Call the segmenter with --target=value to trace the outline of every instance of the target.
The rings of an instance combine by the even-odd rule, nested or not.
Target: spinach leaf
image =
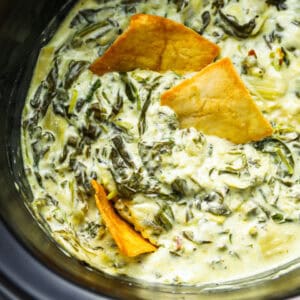
[[[154,175],[155,171],[161,166],[161,160],[162,160],[161,156],[164,154],[170,154],[174,145],[174,141],[170,140],[166,140],[162,141],[158,141],[153,144],[145,144],[144,142],[140,142],[138,146],[139,150],[139,154],[144,165],[150,175]]]
[[[203,12],[201,16],[203,25],[202,26],[202,27],[199,32],[199,34],[203,34],[205,30],[208,26],[210,24],[211,18],[209,11],[204,11],[206,12]]]
[[[41,128],[39,126],[36,135],[36,140],[31,144],[33,156],[34,164],[35,167],[38,167],[40,159],[44,157],[46,153],[50,150],[52,144],[55,140],[55,139],[54,135],[50,132],[46,131],[43,133]]]
[[[96,17],[98,13],[104,10],[112,10],[112,12],[115,8],[116,7],[108,6],[107,7],[103,7],[98,9],[87,9],[79,11],[77,15],[73,18],[70,24],[70,28],[72,28],[77,27],[81,25],[85,25],[90,24],[95,22]]]
[[[39,103],[38,109],[40,113],[39,115],[42,119],[43,118],[47,112],[48,108],[56,94],[56,90],[58,85],[58,62],[56,59],[53,67],[47,76],[45,82],[44,80],[43,85],[45,89],[46,90]]]
[[[87,126],[82,128],[82,133],[83,137],[90,139],[92,141],[96,141],[99,137],[101,133],[101,129],[96,125],[92,124],[88,124]]]
[[[266,0],[266,2],[269,6],[270,5],[276,6],[277,10],[285,10],[287,9],[286,0]]]
[[[90,42],[95,41],[99,38],[100,38],[109,32],[112,28],[111,24],[107,21],[99,21],[101,22],[91,24],[83,28],[75,33],[71,41],[71,46],[75,48],[80,47],[84,44],[86,44]]]
[[[140,103],[140,99],[139,94],[136,87],[132,82],[129,77],[127,73],[122,73],[121,76],[121,80],[124,82],[125,86],[125,92],[127,97],[130,102],[135,103],[135,102]]]
[[[43,90],[43,84],[40,84],[35,93],[32,100],[30,100],[30,105],[35,109],[39,107],[41,103],[41,98]]]
[[[155,83],[150,89],[148,93],[147,99],[146,100],[142,108],[138,124],[139,134],[141,135],[145,132],[146,126],[146,114],[148,109],[151,102],[151,99],[152,93],[155,88],[155,87],[159,85],[159,83]]]
[[[172,182],[171,187],[172,189],[174,194],[178,196],[180,198],[184,197],[187,193],[188,187],[187,183],[185,179],[177,178]]]
[[[88,94],[86,98],[86,102],[90,102],[92,99],[92,98],[97,90],[99,87],[100,89],[101,83],[100,79],[99,79],[95,81],[91,87]]]
[[[65,89],[69,89],[72,85],[78,78],[82,72],[86,69],[89,64],[89,62],[85,61],[76,61],[72,60],[69,64],[68,70],[65,76],[65,80],[64,87]]]
[[[163,205],[157,214],[154,219],[156,224],[160,226],[166,230],[167,231],[171,229],[172,229],[173,225],[174,218],[174,214],[171,208],[168,204]]]
[[[120,92],[119,90],[116,101],[112,108],[112,112],[110,117],[114,116],[118,114],[122,108],[124,103],[122,96],[121,97]]]
[[[54,93],[58,84],[57,85],[58,79],[58,62],[59,61],[55,60],[53,68],[52,68],[47,77],[45,81],[46,87],[47,87],[49,92],[52,94]]]
[[[76,105],[76,109],[78,113],[81,110],[85,103],[87,103],[91,101],[96,91],[101,87],[101,83],[100,79],[97,79],[92,85],[85,99],[81,98],[77,101]]]
[[[188,3],[189,5],[189,0],[175,0],[174,3],[175,3],[177,8],[177,12],[181,12],[186,6],[187,8]]]
[[[121,136],[114,136],[116,137],[112,138],[112,142],[114,146],[114,148],[126,164],[127,166],[131,168],[135,168],[135,165],[130,155],[126,149],[125,146],[125,144]]]
[[[227,15],[221,11],[223,10],[219,10],[219,14],[222,21],[219,25],[223,29],[225,33],[231,36],[238,38],[248,38],[252,33],[256,26],[256,22],[255,20],[256,18],[251,19],[250,21],[244,24],[239,24],[237,20],[234,16],[228,15]]]
[[[224,7],[224,0],[214,0],[212,3],[212,9],[214,9],[218,10],[223,7]]]
[[[196,244],[197,245],[210,244],[213,242],[209,240],[199,240],[195,239],[193,232],[189,231],[183,231],[182,233],[184,238],[185,238],[190,241]]]
[[[208,212],[209,212],[214,215],[219,216],[227,216],[231,214],[231,211],[227,205],[223,203],[214,203],[208,207]]]
[[[269,153],[274,156],[276,160],[282,164],[285,168],[283,175],[293,176],[294,172],[295,162],[291,151],[287,145],[282,141],[276,138],[271,137],[255,143],[254,146],[256,149],[261,151],[265,153]]]

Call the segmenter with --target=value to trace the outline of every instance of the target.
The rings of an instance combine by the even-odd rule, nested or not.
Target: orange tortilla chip
[[[259,140],[272,134],[272,128],[270,124],[264,117],[256,105],[246,87],[239,76],[229,58],[225,58],[208,66],[191,78],[184,81],[178,85],[167,91],[161,97],[161,105],[167,105],[175,111],[179,119],[182,128],[193,127],[207,134],[212,135],[227,139],[237,144],[250,142]]]
[[[120,250],[123,254],[129,257],[134,257],[142,254],[156,251],[156,247],[146,240],[138,233],[128,224],[117,215],[113,208],[110,204],[107,198],[104,188],[93,179],[92,184],[95,191],[95,198],[97,206],[100,212],[102,217],[106,224],[112,236]]]
[[[214,60],[219,53],[219,47],[201,36],[197,33],[181,24],[165,18],[153,15],[137,14],[132,16],[128,29],[121,35],[116,40],[108,50],[90,66],[90,70],[94,73],[100,75],[105,73],[114,71],[125,72],[139,68],[162,72],[172,70],[181,73],[199,71]]]

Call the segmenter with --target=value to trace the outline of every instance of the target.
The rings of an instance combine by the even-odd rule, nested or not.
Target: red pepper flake
[[[174,239],[176,246],[176,251],[177,251],[181,250],[183,245],[183,241],[182,238],[181,238],[178,236],[177,235]]]
[[[279,59],[278,60],[280,66],[283,64],[284,60],[284,55],[285,57],[284,53],[281,48],[278,48],[276,51]]]
[[[253,57],[257,58],[257,55],[254,49],[252,49],[248,51],[248,56],[255,56]]]

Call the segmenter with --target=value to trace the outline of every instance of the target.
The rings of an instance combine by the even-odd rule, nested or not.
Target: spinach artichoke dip
[[[33,196],[29,205],[38,221],[63,250],[94,268],[115,276],[122,275],[151,282],[194,285],[238,279],[273,269],[298,257],[300,246],[300,3],[296,0],[159,0],[140,1],[118,0],[85,0],[76,4],[50,42],[41,51],[23,112],[22,127],[22,146],[24,165]],[[210,133],[222,121],[221,117],[206,121],[207,131],[195,126],[181,126],[180,106],[161,105],[162,94],[179,90],[183,82],[189,82],[220,66],[224,69],[225,65],[231,68],[240,82],[255,112],[268,128],[269,134],[243,142]],[[131,52],[120,53],[125,39],[120,37],[129,27],[128,34],[134,32],[135,22],[146,16],[158,16],[172,26],[182,26],[183,33],[200,43],[207,43],[206,49],[212,48],[212,56],[202,71],[181,72],[171,68],[160,70],[140,67],[127,71],[114,69],[102,73],[92,72],[91,65],[104,55],[114,53],[111,59],[124,57],[125,64]],[[138,255],[126,255],[121,246],[127,234],[130,241],[129,229],[151,249]],[[148,56],[157,48],[155,43],[145,41],[131,47]],[[227,102],[218,108],[218,112],[228,110],[228,92],[236,91],[235,84],[221,91],[218,99],[226,98]],[[109,219],[99,207],[102,197],[111,208]],[[215,91],[220,85],[213,78],[204,84],[208,91]],[[164,31],[164,39],[175,39],[177,33],[169,31]],[[193,57],[179,55],[169,65],[183,59],[194,61]],[[233,134],[237,138],[244,133],[242,129]],[[182,108],[191,100],[188,96],[182,103]],[[243,113],[240,107],[236,107],[237,116]],[[119,47],[112,48],[117,39]],[[254,120],[248,113],[244,117]],[[153,33],[151,37],[161,40]]]

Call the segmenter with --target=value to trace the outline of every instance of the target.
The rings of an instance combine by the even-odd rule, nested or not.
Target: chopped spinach
[[[130,102],[135,103],[140,103],[140,99],[138,91],[136,87],[130,79],[127,73],[123,73],[122,75],[121,73],[121,78],[124,83],[125,87],[125,92],[127,97]]]
[[[182,232],[183,236],[184,237],[188,240],[198,245],[209,244],[210,244],[213,242],[209,240],[199,240],[195,239],[193,232],[189,231],[184,231]]]
[[[227,15],[220,10],[219,9],[219,13],[221,20],[224,22],[220,22],[219,25],[224,31],[227,34],[234,37],[239,38],[243,38],[241,39],[247,38],[251,35],[254,30],[256,26],[256,17],[255,17],[248,22],[244,24],[239,24],[237,19],[233,16],[229,15]]]
[[[78,78],[82,72],[86,69],[89,64],[89,62],[85,61],[76,61],[72,60],[69,64],[68,70],[65,76],[65,80],[64,87],[65,89],[69,89],[72,85]]]
[[[139,132],[140,135],[144,134],[144,133],[146,129],[146,114],[151,102],[151,99],[152,93],[155,88],[158,84],[154,84],[156,85],[152,86],[148,92],[148,95],[145,101],[141,110],[138,126]]]
[[[40,106],[42,93],[44,88],[43,85],[44,84],[40,84],[36,91],[32,100],[30,100],[30,105],[35,109],[36,109]]]
[[[125,144],[121,136],[115,136],[112,140],[114,147],[114,148],[118,153],[120,157],[121,157],[128,167],[133,168],[135,168],[135,165],[130,155],[126,149],[125,146]]]
[[[285,10],[289,7],[287,7],[286,0],[266,0],[266,2],[268,5],[272,5],[276,7],[278,11],[279,10]]]
[[[208,11],[204,11],[206,12],[203,12],[201,16],[202,20],[202,27],[199,32],[201,34],[203,34],[205,30],[208,26],[210,23],[211,19],[210,12]]]
[[[124,102],[123,98],[120,94],[120,90],[117,95],[115,104],[112,107],[112,112],[110,117],[115,116],[120,112],[123,106]]]
[[[180,198],[181,198],[187,194],[188,187],[187,183],[185,179],[176,178],[172,183],[171,186],[173,193],[179,197]]]
[[[227,216],[231,214],[231,212],[227,205],[223,203],[214,203],[210,205],[209,204],[208,211],[209,212],[217,216]]]
[[[157,214],[154,219],[157,224],[162,227],[167,231],[171,230],[173,226],[174,218],[175,218],[171,207],[169,205],[165,204],[165,205],[161,207],[161,208]]]
[[[77,101],[76,106],[76,110],[79,112],[85,103],[87,103],[91,101],[96,91],[101,87],[101,83],[100,79],[97,79],[92,85],[85,99],[82,98]]]
[[[180,12],[184,10],[184,8],[186,8],[190,1],[188,0],[173,0],[173,2],[176,6],[177,10],[177,12]]]
[[[83,127],[81,131],[83,136],[84,137],[88,138],[94,141],[98,139],[101,133],[101,131],[100,127],[94,124],[90,124],[86,127]]]
[[[283,174],[283,175],[292,176],[294,172],[295,162],[291,151],[287,145],[282,141],[278,139],[271,137],[272,138],[268,138],[256,143],[254,143],[254,147],[258,150],[262,151],[263,152],[272,154],[285,168]]]
[[[218,9],[223,8],[225,3],[224,4],[224,0],[214,0],[211,5],[212,9],[220,10]]]

